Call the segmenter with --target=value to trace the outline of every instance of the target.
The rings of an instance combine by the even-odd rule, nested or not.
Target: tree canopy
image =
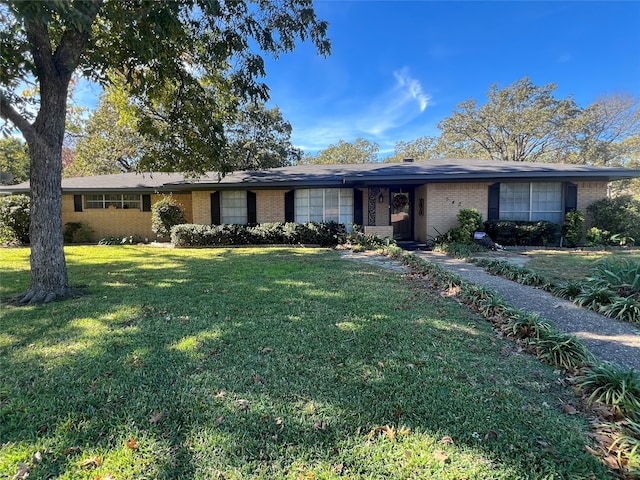
[[[580,110],[572,98],[556,99],[553,95],[557,87],[554,83],[541,86],[535,85],[526,77],[500,90],[497,84],[491,85],[487,97],[487,102],[481,105],[473,98],[459,104],[451,115],[437,125],[440,130],[443,149],[461,149],[496,160],[517,161],[535,161],[547,159],[562,151],[566,144],[571,124],[580,115]]]
[[[337,144],[331,144],[325,149],[318,152],[315,156],[305,155],[299,162],[303,164],[351,164],[375,162],[379,151],[379,145],[359,137],[352,143],[339,140]]]
[[[310,0],[254,1],[167,0],[160,2],[143,1],[65,0],[42,2],[3,0],[0,6],[0,52],[3,67],[0,71],[0,114],[6,122],[5,129],[19,129],[29,146],[31,179],[31,286],[20,302],[46,302],[72,293],[68,280],[62,242],[61,205],[62,147],[64,138],[67,94],[73,75],[79,74],[106,85],[119,81],[125,84],[139,120],[137,127],[142,135],[154,139],[157,155],[147,157],[146,168],[196,173],[208,170],[228,171],[233,167],[225,161],[223,124],[243,100],[268,98],[268,87],[259,80],[266,75],[262,52],[276,56],[294,49],[298,40],[312,40],[320,54],[327,55],[330,50],[326,23],[317,19]],[[30,81],[37,85],[39,96],[28,98],[21,95],[21,86]]]
[[[29,178],[29,158],[26,144],[19,139],[14,137],[9,137],[0,139],[0,184],[14,184],[22,182]]]

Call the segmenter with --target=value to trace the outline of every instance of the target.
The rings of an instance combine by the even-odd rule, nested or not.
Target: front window
[[[562,198],[562,183],[556,182],[538,182],[536,183],[500,183],[500,208],[499,219],[504,220],[516,220],[533,221],[544,220],[562,224],[563,217]]]
[[[115,194],[111,193],[109,194],[95,194],[85,195],[85,209],[106,209],[110,208],[123,209],[141,209],[141,196],[137,194]]]
[[[246,191],[222,191],[220,199],[221,215],[221,222],[224,224],[247,224],[248,220],[247,207],[247,196]]]
[[[295,191],[295,220],[297,223],[318,222],[328,222],[332,221],[345,224],[349,224],[353,223],[353,189],[302,189]]]

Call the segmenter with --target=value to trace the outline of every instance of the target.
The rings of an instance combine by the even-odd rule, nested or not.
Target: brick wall
[[[427,238],[427,209],[428,211],[427,197],[428,185],[424,185],[416,188],[414,196],[414,236],[417,241],[426,242]],[[419,210],[421,199],[423,204],[422,216]]]
[[[577,182],[578,188],[578,198],[577,207],[578,211],[582,212],[585,217],[585,227],[590,228],[590,220],[587,214],[587,207],[596,201],[608,196],[608,182]]]
[[[156,238],[151,229],[151,212],[144,212],[138,209],[87,209],[83,207],[83,212],[74,212],[74,196],[66,194],[62,196],[62,217],[63,225],[68,222],[84,222],[94,230],[90,240],[96,241],[109,236],[121,237],[135,235],[152,240]],[[183,205],[187,222],[193,222],[191,194],[174,194],[173,197]],[[151,199],[152,205],[164,196],[152,194]]]
[[[257,223],[268,223],[285,222],[285,203],[284,198],[286,191],[284,190],[260,190],[256,192]]]
[[[194,191],[192,194],[192,199],[193,221],[194,224],[207,225],[211,224],[211,196],[212,191]]]
[[[490,183],[462,183],[458,184],[427,184],[427,194],[425,202],[426,218],[426,234],[430,236],[437,236],[439,231],[442,235],[450,229],[457,226],[457,214],[459,210],[475,208],[482,216],[483,220],[487,220],[488,200],[488,187]]]

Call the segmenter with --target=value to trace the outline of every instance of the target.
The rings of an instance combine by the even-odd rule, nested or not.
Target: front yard
[[[166,250],[133,247],[71,247],[66,249],[71,282],[85,290],[85,297],[45,306],[18,308],[3,304],[0,320],[0,477],[116,479],[141,478],[288,478],[292,479],[369,478],[425,479],[614,478],[584,447],[593,446],[587,420],[567,407],[576,399],[563,383],[562,373],[518,351],[514,343],[497,339],[489,323],[455,302],[425,288],[419,280],[372,266],[343,260],[332,250],[295,248]],[[28,288],[28,249],[4,249],[0,293],[4,300]]]

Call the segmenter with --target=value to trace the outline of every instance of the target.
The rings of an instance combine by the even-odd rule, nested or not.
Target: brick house
[[[419,162],[351,164],[347,165],[309,165],[285,167],[261,171],[244,171],[226,175],[220,180],[215,172],[193,180],[176,173],[130,173],[62,179],[63,222],[84,222],[92,226],[94,240],[109,236],[137,235],[151,239],[155,238],[151,230],[151,205],[163,196],[170,194],[183,205],[188,222],[198,224],[333,221],[364,226],[365,232],[403,240],[424,241],[457,225],[457,212],[464,208],[476,208],[485,220],[547,220],[562,224],[565,212],[574,209],[584,212],[591,203],[607,196],[609,181],[640,177],[640,170],[563,164],[514,162],[460,159],[435,159]],[[29,183],[0,187],[0,193],[29,193]]]

